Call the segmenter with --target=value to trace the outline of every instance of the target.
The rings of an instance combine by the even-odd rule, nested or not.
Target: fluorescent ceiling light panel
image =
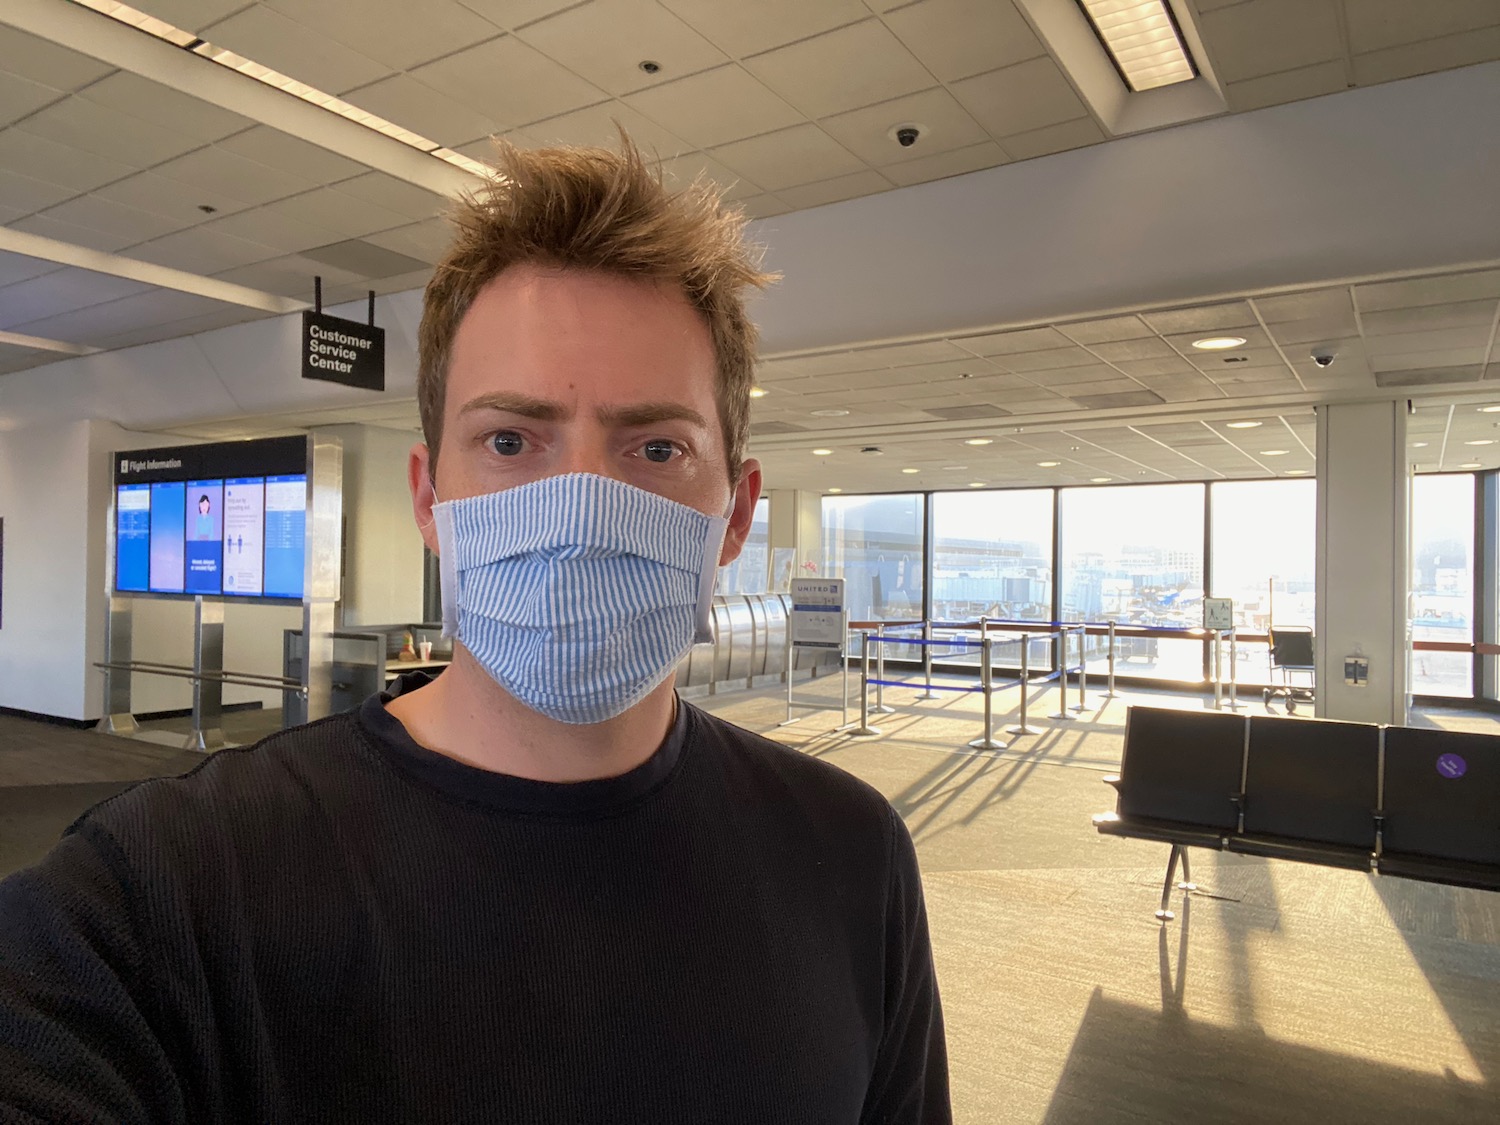
[[[254,61],[204,41],[195,35],[113,0],[72,0],[79,4],[216,63],[409,146],[480,177],[490,178],[494,171],[480,162],[453,151],[423,136]]]
[[[1189,81],[1196,77],[1196,70],[1165,0],[1078,0],[1130,89],[1139,92]]]

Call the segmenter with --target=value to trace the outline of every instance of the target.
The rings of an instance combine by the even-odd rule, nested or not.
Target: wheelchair
[[[1274,700],[1283,699],[1288,714],[1295,714],[1298,704],[1312,704],[1314,700],[1315,678],[1314,632],[1308,627],[1273,627],[1269,630],[1272,670],[1280,673],[1280,684],[1263,689],[1263,699],[1268,711]]]

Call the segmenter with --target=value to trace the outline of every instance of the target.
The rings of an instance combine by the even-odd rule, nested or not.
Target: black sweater
[[[185,778],[148,780],[90,810],[41,863],[0,882],[0,1121],[133,1123],[450,1122],[826,1125],[861,1122],[949,1122],[943,1032],[916,859],[907,830],[880,794],[843,772],[682,705],[674,732],[650,760],[622,777],[562,786],[473,769],[418,746],[376,698],[355,711],[212,756]]]

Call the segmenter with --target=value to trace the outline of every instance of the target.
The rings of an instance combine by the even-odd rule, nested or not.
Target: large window
[[[1417,476],[1413,483],[1411,511],[1411,628],[1413,641],[1471,642],[1473,638],[1473,572],[1475,477],[1467,474]],[[1469,697],[1473,691],[1471,654],[1414,650],[1411,655],[1412,691],[1417,694]]]
[[[755,506],[750,530],[739,557],[733,562],[719,570],[716,592],[722,594],[741,594],[762,593],[769,590],[770,551],[769,544],[769,497],[761,497]]]
[[[1212,596],[1233,599],[1235,627],[1246,632],[1266,633],[1270,626],[1314,627],[1316,547],[1316,483],[1311,480],[1268,480],[1217,483],[1210,486],[1211,529],[1209,590]],[[1240,642],[1237,672],[1240,683],[1271,683],[1270,650],[1268,644]]]
[[[924,497],[918,493],[876,496],[823,497],[822,506],[824,573],[845,579],[848,611],[852,620],[921,620],[923,612]]]
[[[1063,489],[1060,497],[1062,619],[1184,629],[1201,627],[1204,572],[1204,485],[1198,483]],[[1200,637],[1122,638],[1117,645],[1118,673],[1189,682],[1203,681],[1203,643]],[[1106,667],[1103,645],[1091,639],[1090,672]]]

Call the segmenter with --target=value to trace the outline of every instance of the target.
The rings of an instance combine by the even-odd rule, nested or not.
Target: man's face
[[[438,549],[429,511],[434,499],[451,500],[481,495],[563,473],[588,472],[617,479],[712,515],[732,514],[720,564],[733,560],[742,546],[759,492],[759,465],[747,461],[735,483],[728,478],[725,444],[715,403],[715,358],[708,326],[681,293],[649,281],[525,264],[503,272],[482,290],[459,325],[453,342],[447,380],[441,445],[436,466],[430,466],[425,444],[412,451],[410,474],[417,519],[430,549]]]

